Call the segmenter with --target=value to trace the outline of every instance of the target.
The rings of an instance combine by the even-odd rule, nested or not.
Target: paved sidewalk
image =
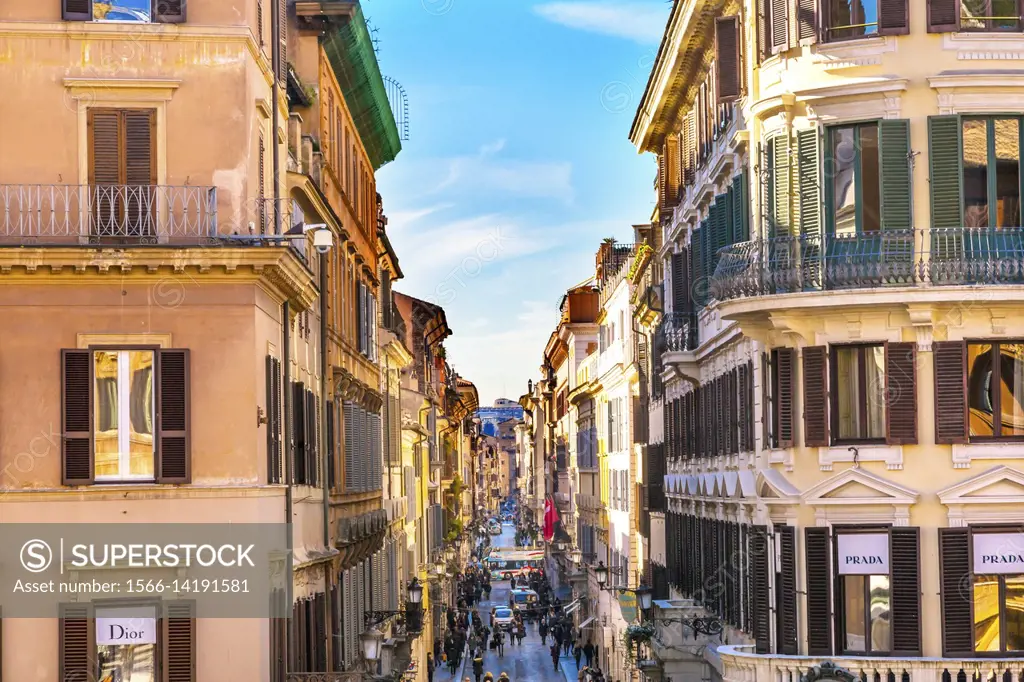
[[[566,682],[576,682],[578,678],[579,670],[576,665],[575,658],[571,655],[567,656],[563,655],[559,660],[559,664],[562,672],[566,679]]]

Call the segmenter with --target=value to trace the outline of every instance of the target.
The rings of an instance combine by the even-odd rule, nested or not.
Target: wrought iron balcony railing
[[[661,322],[660,331],[664,339],[664,349],[669,352],[676,352],[694,350],[698,347],[698,330],[696,314],[692,312],[673,312],[665,315]]]
[[[358,671],[351,671],[347,672],[330,672],[308,673],[288,672],[286,675],[286,682],[360,682],[364,679],[365,673]]]
[[[1024,229],[959,227],[922,230],[892,230],[860,235],[790,235],[734,244],[719,250],[719,262],[711,283],[711,295],[719,300],[809,291],[878,288],[883,286],[1010,284],[1024,284]]]

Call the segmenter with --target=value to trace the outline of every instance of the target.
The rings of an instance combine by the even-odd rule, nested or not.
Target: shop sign
[[[1024,533],[984,533],[974,532],[973,537],[973,573],[978,574],[1019,574],[1024,573]]]
[[[157,622],[155,618],[137,617],[108,617],[96,616],[96,641],[98,645],[122,645],[155,644],[157,640]]]
[[[889,533],[847,533],[836,535],[837,555],[837,567],[839,575],[880,575],[889,573]]]

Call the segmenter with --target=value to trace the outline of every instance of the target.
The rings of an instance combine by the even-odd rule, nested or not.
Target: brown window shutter
[[[927,32],[932,33],[938,33],[955,32],[959,30],[959,23],[961,0],[927,0]]]
[[[780,544],[780,553],[781,557],[779,595],[781,605],[779,643],[779,653],[786,655],[794,655],[798,654],[797,645],[797,611],[796,566],[795,528],[790,526],[777,527]]]
[[[155,150],[156,132],[155,109],[130,109],[123,111],[125,148],[124,169],[124,184],[136,186],[156,185],[156,158]]]
[[[917,444],[916,359],[916,343],[888,343],[885,347],[886,377],[886,391],[887,405],[886,410],[887,440],[888,444]]]
[[[879,0],[878,35],[904,35],[909,33],[909,0]]]
[[[966,343],[961,341],[935,342],[933,346],[933,358],[935,370],[935,399],[936,443],[942,444],[963,443],[968,442],[967,364],[967,352]]]
[[[806,585],[808,654],[821,656],[832,655],[831,621],[831,594],[831,553],[828,527],[806,527],[805,533]]]
[[[184,600],[164,602],[164,616],[161,620],[163,641],[162,682],[196,682],[196,635],[195,602]]]
[[[823,346],[803,348],[803,386],[805,445],[809,447],[820,447],[829,445],[828,399],[827,378],[827,349]]]
[[[771,640],[771,620],[769,570],[769,550],[767,528],[763,526],[754,526],[750,533],[750,558],[751,572],[753,576],[753,635],[755,639],[755,651],[759,654],[767,654],[772,653]]]
[[[62,0],[62,19],[66,21],[91,21],[93,18],[93,5],[92,0]]]
[[[789,24],[789,12],[790,0],[769,0],[771,8],[771,27],[770,31],[771,43],[771,53],[774,54],[789,50],[789,44],[790,33]]]
[[[152,13],[153,21],[160,23],[183,23],[186,19],[187,0],[152,0]]]
[[[95,623],[93,610],[91,604],[71,603],[59,604],[58,622],[59,632],[59,679],[63,681],[91,680],[95,679],[94,671],[96,666]]]
[[[305,386],[300,382],[292,382],[292,428],[295,434],[292,452],[292,484],[305,484],[307,475],[306,468],[306,431],[307,423],[306,419]]]
[[[262,48],[265,45],[264,30],[264,23],[263,0],[257,0],[256,7],[256,23],[258,43]]]
[[[661,211],[666,211],[670,209],[668,190],[668,162],[667,151],[664,146],[661,152],[658,156],[658,181],[659,205]]]
[[[288,0],[278,0],[278,12],[279,16],[278,25],[278,36],[275,37],[279,42],[279,54],[278,71],[277,75],[280,82],[285,83],[287,79],[288,69],[288,27],[287,23],[288,19]]]
[[[742,80],[740,50],[740,24],[738,16],[716,17],[715,24],[715,53],[716,67],[715,72],[716,80],[717,100],[719,104],[732,102],[740,97]]]
[[[89,185],[111,185],[122,184],[120,145],[120,114],[119,110],[90,108],[87,118],[89,149]]]
[[[920,553],[919,528],[913,527],[891,527],[890,533],[891,581],[892,654],[903,656],[921,656],[921,630],[920,626],[921,612]]]
[[[769,0],[756,0],[757,45],[759,62],[771,57],[771,31],[770,18],[768,13],[770,7]]]
[[[276,401],[279,396],[277,385],[279,380],[275,372],[276,359],[267,354],[266,359],[266,396],[265,401],[266,405],[267,451],[267,482],[271,484],[280,483],[279,440],[279,435],[276,429],[277,421],[275,417],[278,409]]]
[[[327,672],[327,628],[326,593],[317,593],[314,603],[315,615],[315,624],[316,638],[315,643],[316,661],[316,672]]]
[[[677,204],[679,199],[680,177],[680,166],[679,162],[680,150],[680,141],[678,135],[670,135],[666,138],[665,147],[665,153],[667,156],[666,179],[667,183],[667,194],[666,198],[669,208],[673,207]]]
[[[776,417],[776,432],[777,448],[792,448],[796,441],[796,421],[795,398],[796,376],[796,350],[792,348],[778,348],[776,353],[775,382],[776,395],[774,396]]]
[[[93,403],[92,396],[93,374],[92,354],[89,350],[62,349],[61,356],[62,443],[62,485],[88,485],[94,481],[94,453],[92,433],[93,425]]]
[[[814,44],[818,39],[819,28],[818,7],[819,0],[797,0],[796,5],[796,38],[799,44],[806,45]]]
[[[190,354],[188,349],[168,349],[159,351],[159,380],[157,420],[158,426],[157,465],[157,483],[189,483],[191,479],[190,440]]]
[[[942,643],[944,657],[972,656],[974,636],[972,618],[972,604],[970,588],[971,569],[970,558],[970,532],[968,528],[939,528],[939,545],[943,634]]]

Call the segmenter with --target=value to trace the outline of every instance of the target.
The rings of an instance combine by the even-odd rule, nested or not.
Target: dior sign
[[[888,533],[867,533],[863,534],[840,534],[836,535],[837,559],[837,569],[839,575],[873,575],[888,574],[890,570],[889,566],[890,552]]]
[[[1024,573],[1024,533],[982,533],[974,532],[973,537],[973,573],[978,574],[1019,574]]]

